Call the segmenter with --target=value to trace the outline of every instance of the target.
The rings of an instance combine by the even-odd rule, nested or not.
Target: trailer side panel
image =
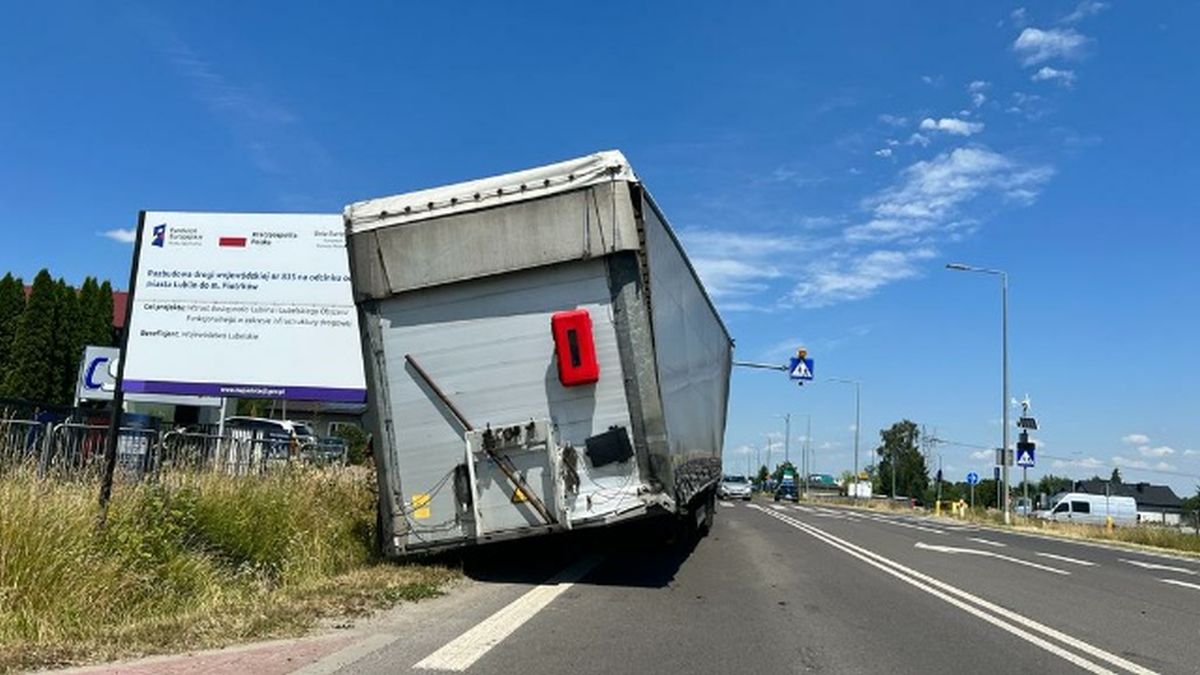
[[[672,483],[677,501],[684,504],[719,481],[732,356],[732,343],[726,330],[676,238],[647,193],[643,192],[643,216],[649,279],[649,295],[659,387],[667,434]]]

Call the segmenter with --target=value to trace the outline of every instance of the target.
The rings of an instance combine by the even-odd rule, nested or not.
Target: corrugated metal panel
[[[686,502],[709,482],[719,479],[733,347],[726,330],[675,238],[647,195],[643,213],[650,291],[649,298],[659,385],[671,459],[673,486],[680,501]]]
[[[575,499],[567,501],[573,519],[595,517],[637,505],[636,492],[641,483],[634,460],[592,469],[583,453],[584,439],[615,425],[630,426],[604,262],[595,260],[547,267],[406,293],[377,303],[389,388],[388,404],[393,415],[397,466],[407,502],[415,495],[429,495],[429,513],[418,519],[409,514],[412,537],[409,546],[465,536],[470,528],[463,528],[453,494],[453,468],[464,461],[464,441],[452,417],[417,383],[403,358],[410,353],[476,428],[547,418],[556,423],[559,443],[571,443],[580,449],[580,489]],[[557,379],[549,317],[554,311],[585,308],[592,316],[601,375],[596,385],[564,388]]]

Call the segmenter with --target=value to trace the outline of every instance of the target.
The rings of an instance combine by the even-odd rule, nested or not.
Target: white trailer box
[[[653,514],[711,518],[714,490],[719,480],[732,354],[731,338],[665,219],[620,152],[605,152],[551,166],[350,205],[345,211],[352,278],[363,338],[385,552],[396,555],[606,524]]]

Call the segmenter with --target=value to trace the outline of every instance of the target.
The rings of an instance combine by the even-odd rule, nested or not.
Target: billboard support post
[[[110,417],[109,427],[105,447],[104,461],[99,494],[99,502],[98,527],[105,526],[108,505],[111,497],[120,427],[122,422],[125,394],[123,384],[130,319],[133,307],[140,252],[142,243],[145,215],[145,210],[139,212],[138,222],[133,252],[124,324],[125,330],[121,340],[120,354],[113,398],[113,411]]]

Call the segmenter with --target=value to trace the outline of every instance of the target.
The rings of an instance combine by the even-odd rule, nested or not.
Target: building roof
[[[1124,496],[1133,497],[1140,508],[1146,507],[1159,509],[1182,510],[1182,501],[1168,486],[1145,483],[1110,483],[1109,481],[1092,479],[1093,480],[1077,481],[1074,487],[1075,491],[1090,494],[1106,495],[1106,488],[1110,496]]]

